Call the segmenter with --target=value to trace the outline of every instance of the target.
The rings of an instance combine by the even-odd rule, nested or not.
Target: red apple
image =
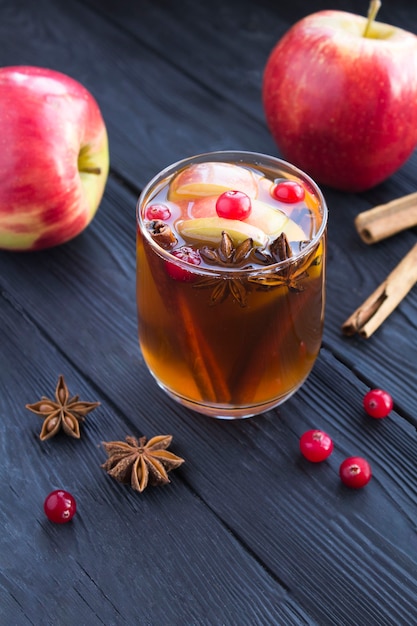
[[[333,10],[325,10],[310,15],[293,25],[274,47],[266,63],[263,79],[263,102],[267,124],[284,158],[298,166],[318,182],[345,191],[360,192],[372,187],[386,179],[404,164],[417,145],[417,36],[404,30],[350,13]]]
[[[85,87],[67,75],[48,69],[24,66],[0,68],[0,248],[11,250],[37,250],[59,245],[73,238],[83,231],[93,218],[101,200],[108,176],[109,156],[106,128],[97,102]]]

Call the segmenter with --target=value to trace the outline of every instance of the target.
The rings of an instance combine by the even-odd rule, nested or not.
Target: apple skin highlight
[[[301,168],[319,183],[344,191],[361,192],[373,187],[385,180],[401,167],[413,152],[417,144],[417,37],[411,33],[380,22],[373,22],[367,37],[363,36],[367,22],[365,17],[340,11],[328,10],[309,15],[292,26],[271,51],[264,70],[262,94],[266,122],[275,141],[284,158]]]
[[[97,102],[83,85],[66,75],[49,69],[28,66],[0,67],[0,248],[13,251],[39,250],[59,245],[72,239],[82,232],[93,219],[103,195],[109,171],[109,154],[106,127]]]

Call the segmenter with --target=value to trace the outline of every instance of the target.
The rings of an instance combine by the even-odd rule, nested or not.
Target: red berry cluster
[[[328,458],[334,449],[334,445],[330,436],[322,430],[316,429],[306,431],[300,438],[299,442],[301,454],[308,460],[312,462],[321,462]],[[372,472],[371,467],[367,460],[359,456],[351,456],[343,461],[339,468],[339,475],[342,482],[347,486],[353,488],[362,488],[369,482],[372,476]],[[393,399],[389,393],[380,389],[372,389],[364,396],[363,403],[364,408],[368,415],[376,419],[387,417],[393,407]]]

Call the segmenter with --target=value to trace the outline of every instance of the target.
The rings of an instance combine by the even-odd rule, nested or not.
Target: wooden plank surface
[[[391,180],[363,195],[325,191],[330,210],[328,292],[325,336],[319,360],[305,386],[281,408],[253,420],[226,423],[204,418],[173,404],[159,390],[145,369],[137,344],[135,296],[135,204],[138,193],[149,178],[168,163],[197,152],[231,147],[278,154],[263,119],[259,93],[263,64],[276,38],[295,20],[330,3],[296,1],[284,8],[275,3],[225,0],[211,3],[102,1],[18,0],[13,3],[0,0],[0,52],[3,65],[27,63],[56,68],[82,81],[98,99],[109,129],[112,169],[103,202],[91,226],[78,239],[58,248],[35,254],[0,254],[0,411],[2,426],[0,577],[0,623],[4,624],[297,625],[408,625],[417,622],[416,490],[416,294],[414,290],[371,340],[341,337],[340,324],[416,241],[413,230],[370,248],[360,242],[352,223],[357,212],[415,189],[416,154]],[[106,458],[100,442],[133,434],[168,433],[174,434],[173,451],[187,459],[168,487],[139,495],[111,480],[100,467]],[[40,419],[24,409],[26,403],[53,393],[59,373],[65,374],[71,391],[88,400],[99,400],[102,406],[87,417],[80,442],[62,438],[39,442]],[[47,492],[62,486],[76,495],[79,511],[71,524],[57,528],[45,521],[41,505]],[[299,456],[298,439],[303,430],[319,426],[334,436],[335,452],[326,463],[314,467]],[[337,465],[349,454],[364,454],[372,464],[375,476],[366,490],[356,493],[340,487]],[[385,386],[394,394],[395,410],[387,421],[377,422],[364,418],[360,399],[370,386]],[[384,9],[386,18],[417,32],[417,8],[402,0]],[[342,8],[359,10],[351,0]]]

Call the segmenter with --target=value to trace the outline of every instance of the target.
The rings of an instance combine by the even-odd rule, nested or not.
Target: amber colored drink
[[[225,419],[248,417],[275,407],[291,396],[307,378],[319,353],[323,332],[327,209],[321,192],[311,179],[289,164],[274,158],[247,152],[219,152],[193,157],[167,168],[150,182],[139,198],[137,220],[137,295],[139,342],[146,364],[160,386],[171,396],[186,406],[204,414]],[[244,215],[239,214],[240,207],[234,203],[239,193],[247,204]]]

